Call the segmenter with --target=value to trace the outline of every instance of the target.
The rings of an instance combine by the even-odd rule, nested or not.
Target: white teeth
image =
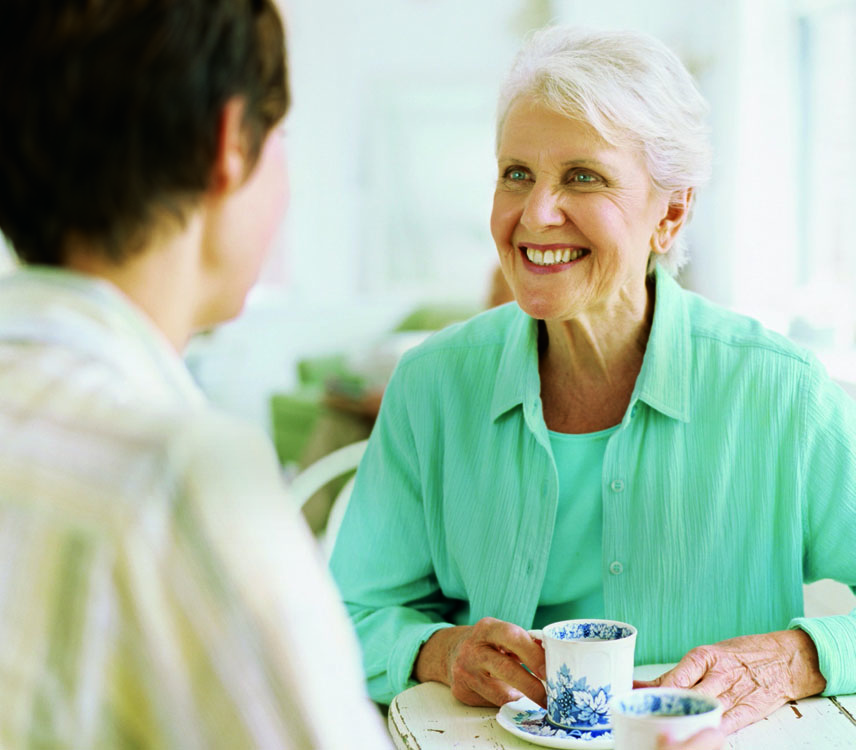
[[[585,255],[586,250],[582,248],[572,250],[569,248],[562,250],[552,250],[542,251],[526,247],[526,254],[529,260],[537,265],[553,265],[563,263],[568,263],[576,260]]]

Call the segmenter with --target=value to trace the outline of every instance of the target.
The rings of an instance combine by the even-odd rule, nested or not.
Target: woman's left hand
[[[722,732],[729,734],[767,716],[790,700],[795,700],[822,692],[826,685],[826,680],[819,671],[816,647],[810,637],[802,630],[787,630],[767,634],[736,637],[711,645],[694,648],[670,671],[650,682],[636,682],[635,687],[648,687],[669,686],[692,689],[717,698],[723,703]]]

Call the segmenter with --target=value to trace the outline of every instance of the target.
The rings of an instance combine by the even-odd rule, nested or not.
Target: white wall
[[[441,290],[450,298],[481,296],[494,253],[487,226],[493,177],[493,115],[496,89],[519,41],[520,0],[436,0],[432,2],[389,0],[332,3],[315,0],[290,0],[286,3],[294,104],[287,126],[294,195],[285,238],[290,256],[289,291],[295,295],[332,299],[369,294],[391,296]]]

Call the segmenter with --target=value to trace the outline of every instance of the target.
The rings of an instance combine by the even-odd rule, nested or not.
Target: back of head
[[[708,107],[691,76],[677,56],[655,38],[639,32],[589,29],[559,26],[541,30],[532,35],[517,56],[501,90],[497,115],[497,143],[509,108],[520,97],[531,97],[559,113],[591,126],[603,140],[613,145],[629,146],[643,153],[653,185],[668,194],[700,186],[708,178],[711,165],[711,151],[706,118]],[[679,242],[664,256],[658,256],[657,261],[674,273],[685,261],[685,247]]]
[[[144,245],[149,233],[166,218],[179,222],[208,187],[217,149],[220,115],[228,98],[239,96],[245,101],[244,125],[254,160],[268,131],[282,118],[289,104],[283,28],[273,0],[4,0],[0,9],[0,227],[23,262],[62,266],[65,244],[72,238],[81,239],[116,263]]]

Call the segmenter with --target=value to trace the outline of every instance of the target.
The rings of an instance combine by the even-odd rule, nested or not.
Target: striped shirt
[[[284,493],[272,448],[264,435],[212,411],[164,336],[121,294],[109,284],[60,270],[22,269],[0,280],[0,565],[0,745],[4,748],[373,748],[389,748],[389,741],[363,689],[356,644],[333,586],[297,513]]]

